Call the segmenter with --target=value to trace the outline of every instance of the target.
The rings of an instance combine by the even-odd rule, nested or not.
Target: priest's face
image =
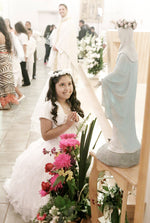
[[[67,14],[67,9],[62,5],[60,6],[59,7],[59,13],[62,18],[66,16]]]

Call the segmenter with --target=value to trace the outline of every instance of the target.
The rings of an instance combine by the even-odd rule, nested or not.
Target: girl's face
[[[73,92],[73,86],[72,82],[71,77],[70,77],[66,75],[67,76],[62,76],[56,84],[55,86],[57,98],[58,101],[67,101],[65,100],[69,99]]]
[[[60,6],[59,7],[59,13],[62,18],[66,16],[67,14],[67,9],[62,5]]]

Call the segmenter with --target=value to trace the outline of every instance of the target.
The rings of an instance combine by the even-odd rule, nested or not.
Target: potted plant
[[[58,223],[79,222],[86,223],[85,222],[90,222],[91,211],[90,207],[89,194],[89,178],[87,175],[87,171],[91,163],[91,157],[88,152],[96,120],[96,119],[91,122],[89,126],[87,125],[81,135],[81,141],[79,142],[76,138],[76,134],[65,134],[61,135],[60,146],[60,152],[55,154],[55,158],[53,163],[47,163],[45,167],[45,171],[49,173],[51,177],[47,181],[41,183],[42,188],[40,192],[42,196],[49,196],[49,200],[47,204],[40,208],[39,212],[34,220],[35,223]],[[44,151],[45,154],[48,155],[49,151]]]
[[[103,214],[104,216],[100,218],[102,223],[120,223],[121,212],[122,202],[123,192],[113,180],[113,184],[112,181],[110,183],[110,179],[112,179],[112,176],[106,176],[104,172],[102,172],[101,171],[100,176],[98,179],[98,183],[100,180],[101,188],[102,189],[98,189],[98,199],[97,203],[98,207]],[[127,214],[126,213],[125,222],[125,223],[129,223],[127,218]]]

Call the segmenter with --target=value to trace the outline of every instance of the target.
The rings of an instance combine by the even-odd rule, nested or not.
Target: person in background
[[[34,54],[36,47],[36,42],[34,38],[32,36],[32,31],[29,27],[27,31],[28,35],[28,39],[27,54],[27,69],[29,76],[30,82],[31,82],[33,75],[33,70],[34,58]]]
[[[53,23],[51,26],[52,31],[50,37],[50,47],[52,48],[54,44],[55,37],[56,31],[56,27]]]
[[[93,38],[93,36],[98,37],[97,33],[95,32],[95,28],[96,27],[92,26],[90,28],[90,33],[92,36]]]
[[[32,29],[32,37],[35,39],[36,43],[36,48],[34,53],[34,57],[33,70],[33,77],[31,78],[36,79],[37,73],[36,72],[36,68],[37,54],[37,49],[38,43],[42,40],[42,36],[40,32],[34,29],[33,28],[30,21],[26,21],[25,24],[26,29],[30,29],[28,28]]]
[[[17,36],[14,33],[14,31],[12,27],[9,19],[5,19],[5,23],[7,27],[7,29],[10,35],[12,44],[12,61],[13,71],[15,87],[15,90],[18,97],[18,101],[20,102],[25,96],[22,93],[19,88],[20,85],[21,87],[22,80],[22,76],[20,63],[23,59],[24,57],[24,53],[23,48],[19,41]]]
[[[85,38],[85,36],[87,33],[87,26],[85,24],[84,20],[80,20],[79,23],[80,31],[79,32],[78,39],[81,40],[84,36]]]
[[[18,103],[18,101],[15,95],[15,89],[13,72],[12,63],[12,55],[11,57],[12,50],[12,46],[10,37],[4,20],[1,16],[0,18],[0,99],[1,109],[10,109],[10,103]]]
[[[59,25],[57,29],[54,29],[55,34],[53,40],[53,47],[52,47],[49,59],[47,66],[49,66],[53,71],[61,69],[70,68],[72,71],[73,76],[75,80],[76,81],[78,73],[77,53],[77,48],[76,29],[72,20],[68,14],[68,9],[66,5],[64,4],[60,4],[59,7],[59,13],[61,17],[61,20]]]
[[[44,60],[44,64],[47,64],[47,62],[49,58],[51,48],[50,43],[50,37],[52,30],[52,26],[51,25],[47,25],[47,26],[44,33],[45,43],[45,53]]]
[[[28,35],[26,30],[23,24],[21,23],[23,22],[17,22],[15,25],[15,29],[16,35],[17,35],[20,42],[23,47],[24,53],[24,58],[22,62],[21,60],[21,67],[23,78],[24,83],[23,84],[22,86],[29,86],[30,84],[30,82],[28,74],[26,67],[27,57],[27,49],[28,39]]]

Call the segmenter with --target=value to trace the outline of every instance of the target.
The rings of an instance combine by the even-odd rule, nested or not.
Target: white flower
[[[111,198],[114,198],[114,194],[112,192],[111,194],[110,192]]]
[[[57,77],[61,75],[70,74],[72,74],[72,71],[69,69],[64,69],[57,72],[55,70],[54,72],[52,71],[49,72],[50,77]]]
[[[116,25],[118,28],[122,28],[126,29],[130,28],[135,29],[137,25],[136,21],[135,20],[133,21],[128,21],[124,19],[122,20],[120,20],[116,22]]]

